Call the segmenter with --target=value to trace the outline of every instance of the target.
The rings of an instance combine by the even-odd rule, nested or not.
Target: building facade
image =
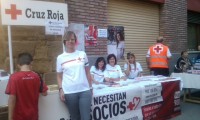
[[[195,25],[195,44],[188,39],[188,14],[194,18],[194,14],[198,16],[200,12],[199,0],[178,0],[42,0],[44,1],[65,3],[68,4],[68,15],[69,23],[80,23],[86,25],[94,25],[99,27],[97,28],[107,29],[108,26],[123,26],[125,34],[125,57],[127,52],[131,52],[135,53],[137,61],[141,63],[145,74],[149,74],[146,64],[145,56],[149,47],[156,42],[156,38],[160,35],[166,38],[165,44],[168,45],[173,55],[174,56],[170,62],[171,70],[174,63],[182,50],[190,49],[193,51],[197,51],[198,45],[200,45],[199,35],[200,32],[198,20],[190,22],[191,28],[192,30]],[[62,45],[61,36],[45,35],[45,27],[40,27],[12,26],[12,36],[13,56],[15,61],[17,56],[20,52],[30,52],[34,57],[34,62],[33,69],[41,73],[55,72],[56,56],[62,53]],[[7,26],[3,26],[0,22],[0,69],[4,69],[9,71],[9,63]],[[97,57],[101,56],[106,57],[107,55],[107,38],[98,38],[97,45],[95,46],[86,46],[85,49],[91,64],[92,66]],[[121,66],[125,61],[121,60],[118,62]],[[192,4],[192,2],[197,2],[196,4]],[[189,35],[194,34],[192,31]],[[190,47],[187,43],[191,43]],[[197,5],[197,7],[193,6]]]

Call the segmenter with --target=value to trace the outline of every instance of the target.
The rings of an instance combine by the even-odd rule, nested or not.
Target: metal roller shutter
[[[144,74],[149,74],[149,72],[146,65],[146,54],[149,47],[150,46],[156,42],[156,40],[155,40],[159,34],[159,5],[138,0],[108,0],[108,25],[117,26],[124,26],[125,32],[125,55],[126,57],[126,53],[131,51],[135,54],[136,58],[137,61],[141,64],[144,71]],[[117,62],[123,67],[123,65],[125,61],[121,60]]]

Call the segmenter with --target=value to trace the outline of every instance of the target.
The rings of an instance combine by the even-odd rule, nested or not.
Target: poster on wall
[[[117,60],[124,59],[126,58],[124,58],[125,46],[125,42],[124,31],[124,27],[122,26],[108,26],[108,35],[107,48],[108,54],[115,54],[117,58]]]
[[[85,32],[84,30],[85,34],[85,46],[96,46],[97,44],[97,40],[98,32],[97,28],[98,30],[97,26],[91,25],[85,25]]]
[[[72,31],[76,34],[77,38],[77,43],[76,44],[77,50],[84,51],[85,51],[85,49],[84,45],[85,47],[84,43],[85,45],[84,40],[84,24],[82,24],[70,23],[68,27],[65,29],[68,31]]]

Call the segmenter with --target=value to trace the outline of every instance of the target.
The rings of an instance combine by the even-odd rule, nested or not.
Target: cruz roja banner
[[[2,24],[5,25],[20,25],[39,26],[45,26],[45,24],[48,20],[48,22],[52,20],[52,21],[64,24],[64,26],[68,26],[68,13],[67,4],[61,3],[50,2],[34,1],[21,0],[20,2],[17,0],[1,0],[1,6]]]
[[[1,9],[1,17],[2,25],[7,25],[8,29],[8,44],[9,48],[10,66],[10,71],[11,75],[14,72],[12,50],[12,40],[11,35],[12,37],[11,29],[10,25],[17,25],[36,26],[46,26],[46,34],[61,35],[63,34],[64,28],[68,26],[68,13],[67,4],[62,3],[48,2],[37,1],[23,0],[2,0],[0,1]]]

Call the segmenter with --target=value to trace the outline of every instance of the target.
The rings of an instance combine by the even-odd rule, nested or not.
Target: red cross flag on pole
[[[9,47],[10,67],[10,73],[13,73],[13,63],[12,48],[11,29],[10,25],[17,25],[36,26],[46,26],[47,21],[48,23],[52,21],[60,23],[62,23],[62,26],[67,27],[68,25],[68,13],[67,4],[63,3],[47,2],[39,1],[35,1],[23,0],[19,2],[19,0],[1,0],[1,17],[2,25],[8,25],[8,43]]]

